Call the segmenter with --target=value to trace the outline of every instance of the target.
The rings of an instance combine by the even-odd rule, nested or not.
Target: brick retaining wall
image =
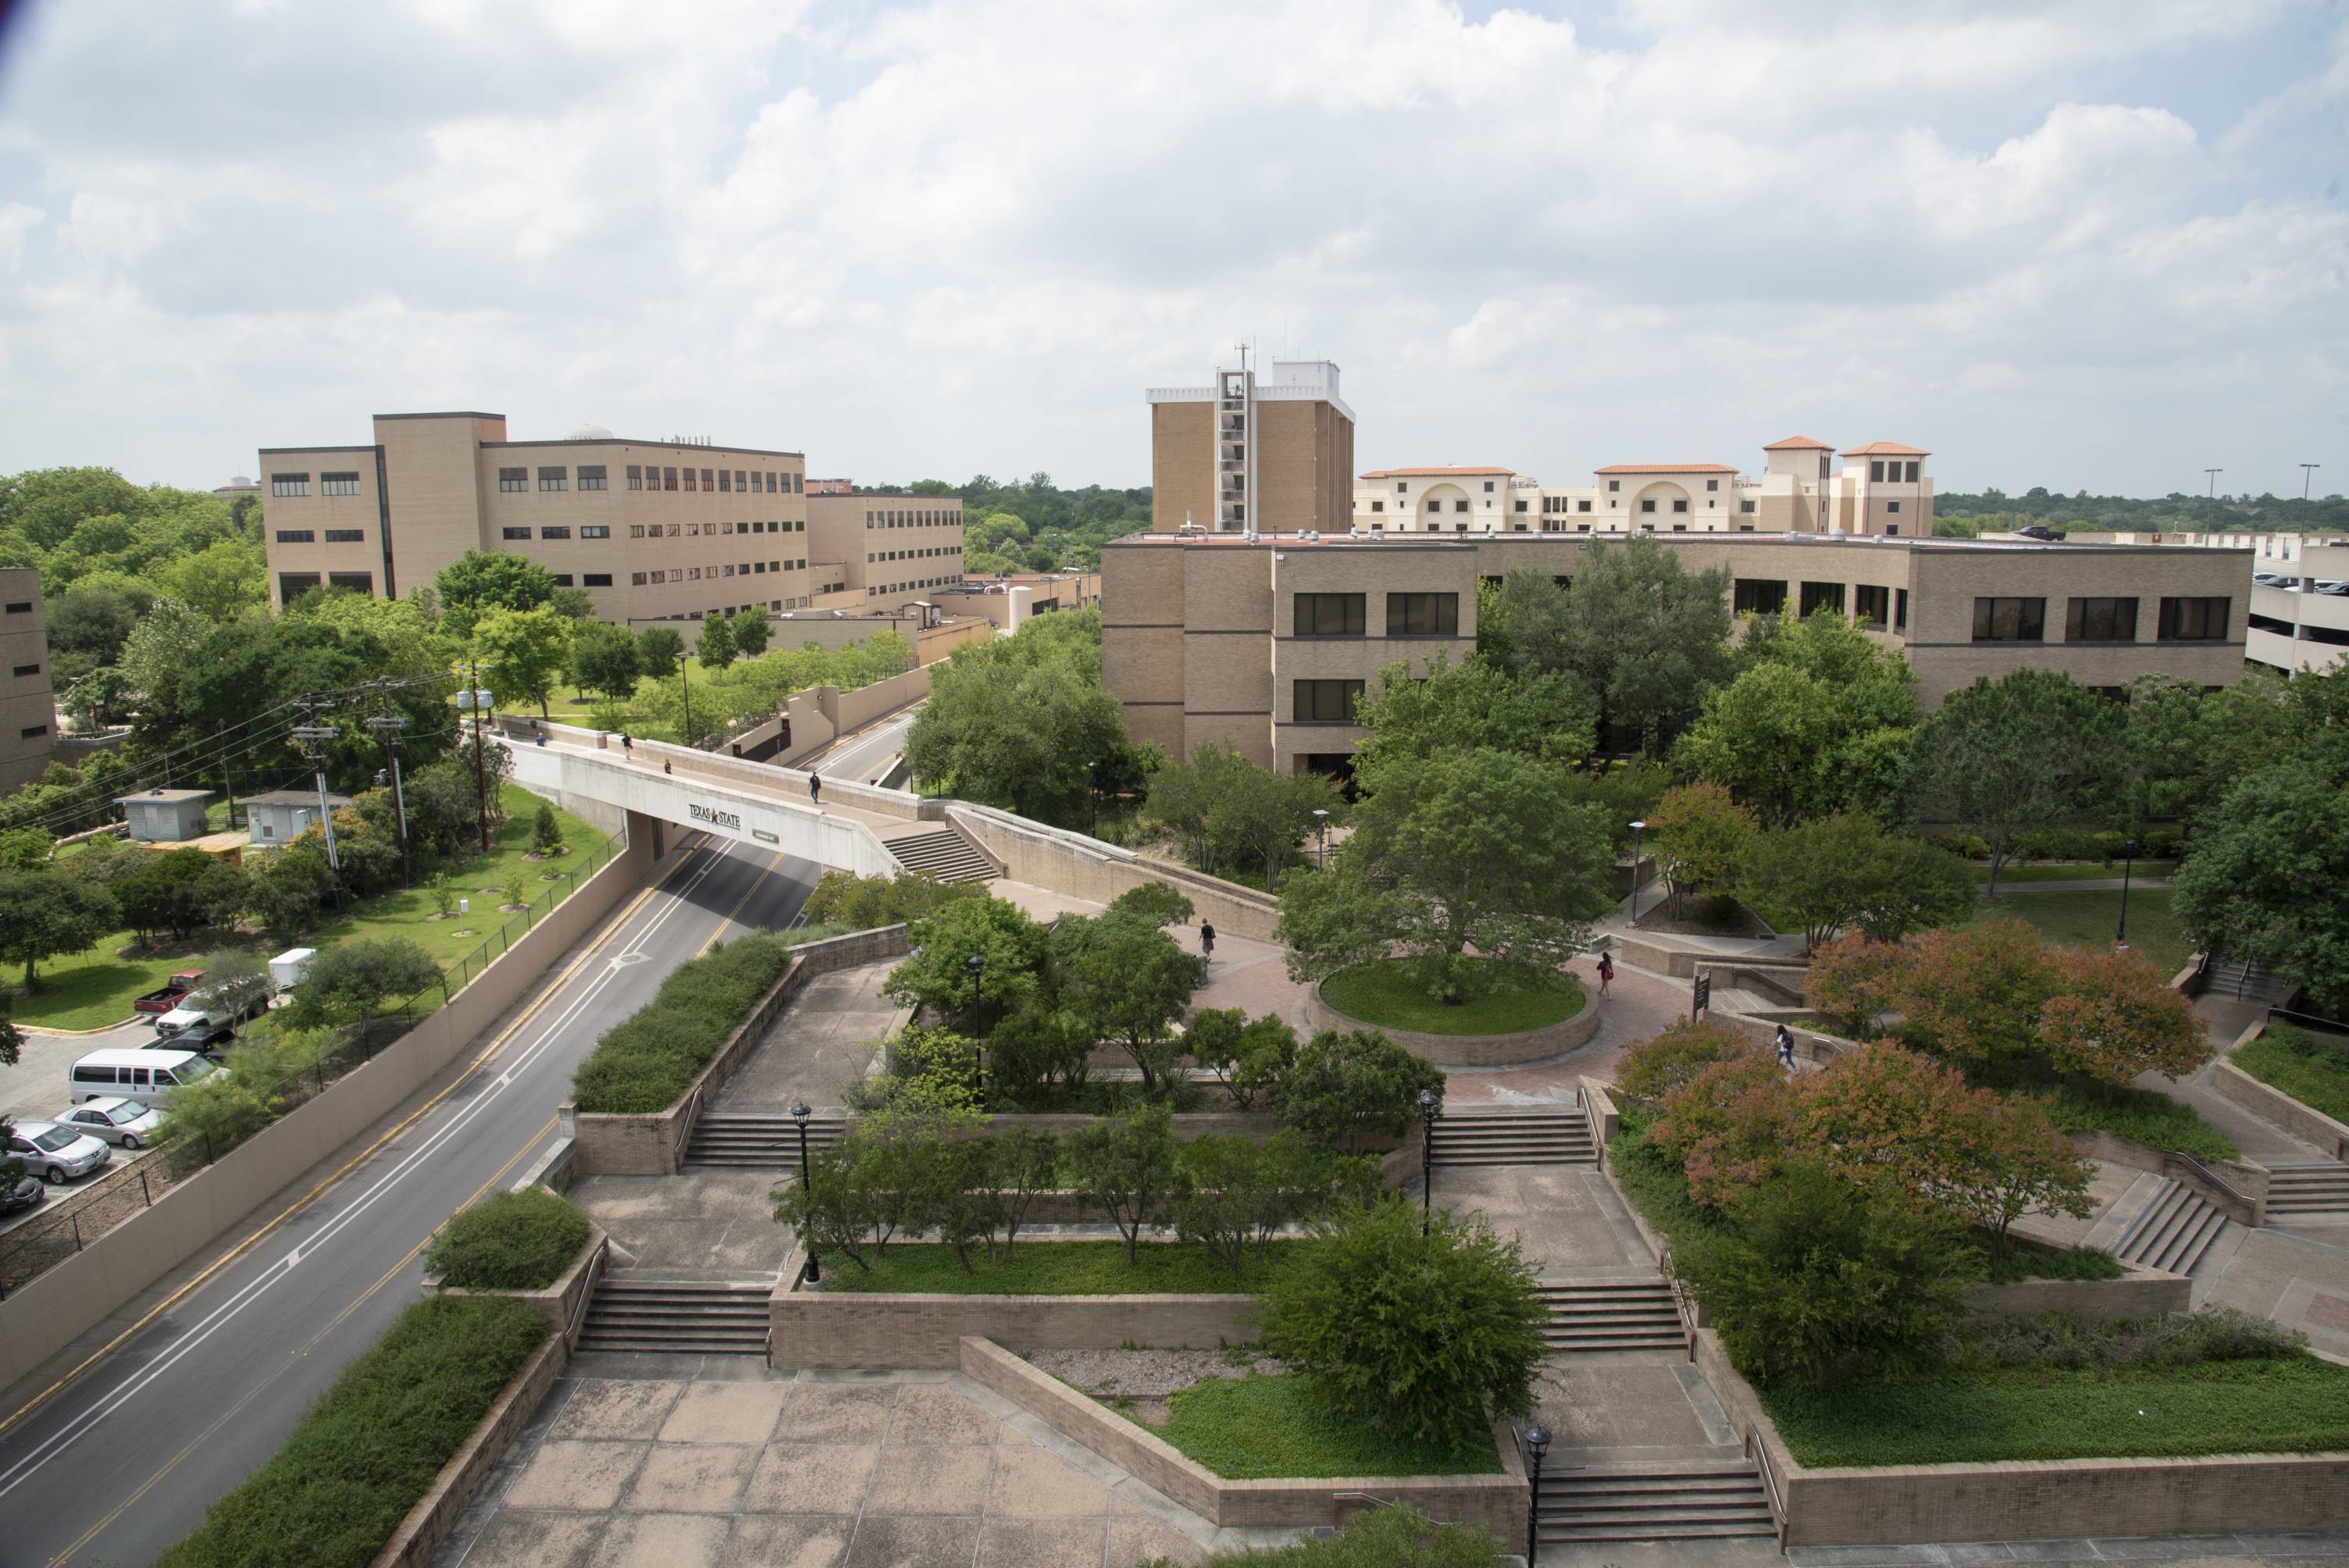
[[[1565,1020],[1536,1029],[1488,1036],[1455,1036],[1422,1033],[1374,1025],[1346,1015],[1326,1002],[1319,982],[1307,994],[1305,1007],[1309,1024],[1313,1029],[1376,1030],[1423,1058],[1444,1067],[1479,1068],[1547,1060],[1580,1047],[1596,1033],[1600,1016],[1593,998],[1586,995],[1581,1010]]]
[[[560,1331],[543,1343],[488,1411],[469,1439],[442,1468],[429,1491],[409,1511],[384,1548],[371,1560],[370,1568],[427,1568],[473,1499],[568,1364],[568,1346]]]

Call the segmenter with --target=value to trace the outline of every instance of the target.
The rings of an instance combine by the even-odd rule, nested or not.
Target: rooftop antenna
[[[1235,346],[1240,357],[1240,367],[1243,373],[1247,372],[1249,346],[1245,340]]]

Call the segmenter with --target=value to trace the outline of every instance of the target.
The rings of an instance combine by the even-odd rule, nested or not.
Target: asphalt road
[[[812,768],[827,778],[871,783],[888,761],[903,749],[905,735],[922,706],[916,704],[832,746],[814,758],[799,766]]]
[[[506,1183],[550,1144],[571,1072],[603,1030],[649,998],[665,975],[730,929],[790,923],[819,868],[744,845],[701,845],[672,860],[663,881],[505,1039],[496,1057],[301,1212],[0,1439],[0,1565],[143,1565],[198,1522],[206,1506],[270,1455],[306,1406],[418,1295],[416,1252],[446,1216],[481,1192]]]

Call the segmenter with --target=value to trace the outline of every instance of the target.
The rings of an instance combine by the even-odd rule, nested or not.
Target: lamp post
[[[1528,1568],[1535,1568],[1537,1562],[1540,1479],[1544,1456],[1551,1439],[1551,1433],[1544,1427],[1537,1423],[1525,1430],[1524,1440],[1529,1460],[1529,1501],[1526,1529],[1526,1561]]]
[[[2138,842],[2132,837],[2125,842],[2125,865],[2124,886],[2115,942],[2116,948],[2127,948],[2126,929],[2130,882],[2133,870],[2133,857]]]
[[[1316,820],[1317,841],[1317,870],[1326,872],[1326,831],[1329,811],[1325,809],[1316,809],[1312,813]]]
[[[679,666],[681,700],[683,705],[684,744],[689,748],[694,747],[695,739],[690,718],[689,676],[687,665],[687,655],[681,651],[676,655]]]
[[[791,1106],[790,1112],[797,1123],[800,1149],[800,1176],[802,1193],[806,1190],[809,1180],[808,1119],[811,1114],[810,1108],[802,1100]],[[821,1283],[820,1267],[814,1247],[803,1229],[801,1240],[807,1252],[806,1279],[811,1284]]]
[[[2303,469],[2303,501],[2309,500],[2310,484],[2314,470],[2322,467],[2322,464],[2303,462],[2298,465]]]
[[[982,1108],[985,1101],[985,1068],[984,1055],[986,1040],[983,1003],[983,976],[985,959],[982,954],[971,954],[967,960],[967,965],[972,976],[974,987],[974,1028],[978,1056],[978,1093]]]
[[[1098,824],[1098,794],[1096,771],[1097,764],[1092,760],[1085,764],[1088,778],[1089,814],[1089,832],[1097,837]]]
[[[1643,820],[1634,820],[1629,824],[1635,831],[1635,845],[1634,864],[1630,890],[1630,925],[1635,930],[1638,925],[1638,903],[1640,892],[1640,876],[1641,862],[1641,845],[1645,824]]]
[[[1423,1239],[1428,1236],[1432,1212],[1433,1160],[1432,1151],[1433,1128],[1443,1114],[1441,1099],[1433,1089],[1423,1089],[1417,1099],[1423,1127]]]

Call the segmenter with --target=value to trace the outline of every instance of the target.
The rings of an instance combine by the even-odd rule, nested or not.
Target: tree
[[[704,672],[713,674],[725,670],[735,661],[738,650],[730,617],[713,614],[704,620],[695,644],[696,656]]]
[[[2012,856],[2021,835],[2056,825],[2106,796],[2122,717],[2118,707],[2060,673],[2023,667],[1994,682],[1985,677],[1950,694],[1923,727],[1915,748],[1917,800],[1930,819],[1951,821],[1980,836],[1990,847],[1990,874],[1983,896],[1994,897],[1998,872]]]
[[[1794,1145],[1795,1107],[1785,1074],[1766,1047],[1750,1045],[1743,1054],[1727,1056],[1688,1077],[1664,1095],[1644,1137],[1648,1143],[1669,1151],[1684,1164],[1692,1201],[1709,1206],[1721,1207],[1782,1169]]]
[[[677,631],[665,626],[651,626],[637,634],[636,643],[641,675],[657,678],[667,675],[677,664],[684,653],[684,642]]]
[[[457,638],[471,638],[478,620],[492,610],[527,611],[547,605],[557,589],[552,571],[521,555],[470,549],[437,574],[434,586],[442,609],[444,628]]]
[[[231,923],[249,898],[249,879],[238,867],[216,861],[200,850],[191,848],[148,855],[109,883],[120,919],[135,931],[149,936],[162,931],[183,939],[208,925]]]
[[[273,940],[285,941],[298,936],[310,928],[322,904],[333,896],[333,874],[322,852],[305,842],[264,856],[250,882],[248,910]]]
[[[2243,679],[2216,692],[2206,692],[2199,683],[2159,675],[2141,676],[2130,687],[2122,741],[2124,775],[2119,792],[2118,823],[2135,833],[2152,821],[2178,821],[2190,837],[2238,779],[2300,749],[2309,729],[2309,716],[2293,699],[2283,677],[2254,667]]]
[[[1124,1049],[1141,1071],[1144,1094],[1156,1094],[1162,1075],[1181,1053],[1173,1032],[1199,982],[1198,962],[1147,915],[1115,910],[1093,918],[1064,914],[1051,933],[1052,961],[1068,1013],[1094,1040],[1113,1041]]]
[[[1547,1311],[1536,1292],[1537,1267],[1524,1257],[1517,1239],[1500,1236],[1480,1214],[1461,1221],[1446,1212],[1422,1236],[1420,1219],[1402,1202],[1389,1201],[1350,1207],[1317,1230],[1321,1243],[1272,1279],[1263,1293],[1262,1330],[1266,1348],[1308,1382],[1318,1399],[1340,1415],[1370,1422],[1410,1442],[1465,1445],[1475,1441],[1493,1415],[1526,1416],[1546,1353]]]
[[[1733,801],[1728,790],[1718,784],[1699,781],[1668,790],[1646,817],[1648,838],[1675,910],[1684,913],[1690,894],[1719,892],[1730,887],[1741,858],[1757,828],[1753,812]]]
[[[1295,1031],[1278,1016],[1268,1014],[1249,1022],[1241,1009],[1199,1009],[1191,1019],[1183,1042],[1195,1061],[1213,1071],[1238,1110],[1252,1110],[1259,1099],[1272,1100],[1296,1057],[1298,1046]]]
[[[1279,1076],[1273,1102],[1284,1124],[1296,1129],[1318,1143],[1349,1154],[1360,1153],[1371,1139],[1402,1135],[1420,1113],[1419,1096],[1429,1091],[1442,1099],[1447,1079],[1441,1069],[1376,1031],[1323,1030],[1306,1043]]]
[[[159,583],[171,597],[214,621],[226,622],[268,603],[264,552],[256,546],[243,542],[223,540],[175,562],[158,575]]]
[[[1226,787],[1208,810],[1206,830],[1211,841],[1262,861],[1268,890],[1276,889],[1281,862],[1292,855],[1300,841],[1312,835],[1319,821],[1317,810],[1342,820],[1345,803],[1334,780],[1317,772],[1283,773],[1245,763],[1223,776]]]
[[[1190,761],[1170,760],[1149,776],[1141,814],[1144,821],[1177,838],[1189,862],[1202,870],[1213,871],[1216,863],[1208,827],[1214,810],[1233,787],[1230,780],[1251,765],[1234,748],[1207,741],[1197,748]]]
[[[2168,977],[2140,952],[2058,948],[2048,954],[2055,976],[2053,992],[2039,1010],[2037,1045],[2056,1072],[2078,1074],[2114,1088],[2127,1088],[2141,1073],[2153,1072],[2177,1079],[2189,1077],[2212,1057],[2213,1050],[2202,1020],[2187,996],[2170,985]]]
[[[988,897],[953,900],[908,927],[913,954],[890,973],[885,987],[887,995],[971,1019],[971,1033],[985,1035],[984,1021],[977,1018],[977,1004],[983,1000],[990,1017],[1027,1008],[1049,997],[1051,934],[1009,901]],[[968,960],[980,957],[983,969],[975,975]]]
[[[12,871],[31,871],[39,869],[48,863],[55,841],[55,835],[43,826],[32,825],[0,830],[0,867]]]
[[[2349,769],[2323,767],[2313,757],[2294,763],[2265,768],[2243,777],[2203,820],[2173,881],[2172,911],[2206,952],[2257,961],[2305,984],[2319,1006],[2336,1016],[2349,1009],[2349,901],[2336,895],[2349,884]]]
[[[37,990],[36,965],[42,960],[84,950],[115,929],[120,914],[111,895],[99,885],[51,870],[0,872],[0,960],[23,964],[25,990]]]
[[[1369,1200],[1379,1188],[1377,1161],[1366,1159],[1333,1162],[1291,1129],[1263,1141],[1246,1135],[1207,1135],[1194,1140],[1185,1151],[1174,1178],[1169,1209],[1179,1239],[1195,1243],[1242,1280],[1250,1260],[1261,1258],[1278,1233],[1301,1220],[1325,1218],[1343,1193],[1355,1203]]]
[[[1556,770],[1510,753],[1441,754],[1392,769],[1387,784],[1356,811],[1352,836],[1334,853],[1329,871],[1298,871],[1283,880],[1279,938],[1288,948],[1291,976],[1312,980],[1398,951],[1413,959],[1431,994],[1455,1005],[1475,999],[1497,984],[1534,984],[1588,944],[1588,922],[1612,904],[1605,880],[1613,859],[1608,835],[1594,813],[1567,801]]]
[[[1507,751],[1544,762],[1563,763],[1588,757],[1596,743],[1596,700],[1575,676],[1557,671],[1529,671],[1517,676],[1476,655],[1455,663],[1441,649],[1425,661],[1423,676],[1414,676],[1409,662],[1389,665],[1357,704],[1356,719],[1370,731],[1354,754],[1355,779],[1364,789],[1376,791],[1392,758],[1409,762],[1442,749]]]
[[[533,819],[533,851],[543,857],[559,856],[564,848],[560,827],[551,804],[541,800],[535,810]]]
[[[1848,924],[1888,938],[1965,917],[1978,906],[1968,868],[1955,858],[1910,836],[1889,833],[1870,817],[1839,813],[1753,836],[1740,856],[1736,882],[1740,897],[1778,929],[1801,928],[1811,947],[1817,947]]]
[[[216,948],[203,955],[202,994],[205,1001],[239,1018],[263,1009],[272,992],[274,982],[264,959],[247,948]]]
[[[1123,1119],[1102,1119],[1068,1134],[1064,1145],[1081,1201],[1108,1213],[1127,1242],[1129,1264],[1136,1262],[1139,1231],[1152,1219],[1174,1188],[1178,1162],[1168,1109],[1162,1104],[1141,1107]]]
[[[295,987],[287,1018],[294,1027],[364,1026],[372,1022],[387,1000],[408,997],[441,980],[440,969],[419,944],[403,936],[344,942],[326,948],[315,955],[302,982]]]
[[[915,778],[954,794],[1047,821],[1081,821],[1088,812],[1088,761],[1101,768],[1113,763],[1128,741],[1119,702],[1101,686],[1098,614],[1078,610],[1036,617],[1011,638],[964,645],[944,663],[932,665],[932,693],[905,735],[905,754]]]
[[[1617,1066],[1616,1084],[1619,1093],[1635,1103],[1656,1105],[1696,1076],[1719,1062],[1746,1057],[1757,1049],[1740,1031],[1710,1022],[1679,1022],[1660,1034],[1632,1045]]]
[[[574,623],[551,607],[525,610],[492,609],[478,618],[473,635],[473,652],[498,702],[504,706],[535,702],[545,717],[548,699],[567,658]]]
[[[12,1016],[16,995],[13,988],[0,986],[0,1066],[16,1066],[20,1058],[24,1036]],[[5,1118],[0,1116],[0,1147],[5,1147]]]
[[[749,610],[739,613],[730,618],[730,628],[736,651],[744,658],[756,658],[764,654],[769,645],[771,630],[768,612],[762,607],[755,606]]]
[[[572,632],[569,654],[569,676],[577,689],[601,694],[613,703],[624,702],[635,694],[640,676],[645,673],[638,642],[624,626],[591,620],[578,624]]]

